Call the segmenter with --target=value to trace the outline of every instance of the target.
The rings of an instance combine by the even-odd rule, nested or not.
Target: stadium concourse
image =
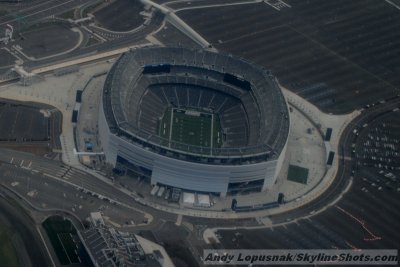
[[[220,195],[235,194],[240,191],[255,192],[265,191],[273,185],[281,168],[285,154],[289,131],[289,114],[287,104],[274,78],[269,71],[259,68],[244,60],[206,50],[193,50],[185,48],[169,48],[153,47],[133,50],[122,55],[111,69],[105,82],[99,114],[99,137],[105,156],[105,160],[116,168],[119,173],[134,172],[150,178],[151,184],[163,188],[177,189],[200,193]]]

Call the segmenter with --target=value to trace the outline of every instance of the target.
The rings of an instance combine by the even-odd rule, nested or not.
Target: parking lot
[[[380,191],[377,186],[372,186],[371,183],[360,178],[356,180],[352,193],[340,203],[317,215],[308,219],[302,219],[290,224],[276,227],[256,230],[239,230],[219,231],[221,246],[225,248],[266,249],[322,249],[334,249],[338,248],[347,249],[359,248],[368,249],[380,248],[395,249],[399,247],[398,241],[400,237],[394,223],[400,219],[399,204],[397,200],[399,196],[399,192],[394,191],[388,192]],[[367,192],[362,188],[367,188]]]
[[[275,223],[281,223],[281,225],[263,229],[251,230],[225,230],[217,232],[221,242],[220,246],[226,248],[278,248],[282,249],[295,248],[309,249],[314,248],[334,249],[338,248],[347,249],[398,249],[400,236],[395,223],[400,220],[400,204],[398,200],[400,196],[399,169],[399,147],[399,122],[398,111],[388,110],[377,115],[371,111],[365,111],[371,116],[365,116],[367,123],[361,123],[360,127],[351,133],[353,142],[352,149],[352,171],[347,177],[352,183],[350,190],[337,202],[319,213],[310,212],[311,217],[304,217],[296,219],[296,215],[281,215],[269,218]],[[374,109],[379,110],[383,106],[379,106]]]
[[[6,50],[4,49],[0,49],[0,59],[1,57],[0,66],[0,74],[2,68],[11,66],[15,64],[15,62],[16,58]]]
[[[177,47],[181,46],[186,47],[200,48],[198,47],[200,46],[187,36],[185,35],[168,22],[166,22],[165,26],[158,32],[154,36],[163,44],[168,46]]]
[[[117,31],[128,31],[136,28],[143,24],[145,18],[139,13],[144,10],[144,7],[140,1],[121,0],[117,0],[99,10],[94,13],[96,21],[102,26],[108,30]]]
[[[400,19],[395,8],[383,1],[351,1],[338,1],[321,3],[316,1],[285,1],[292,6],[279,11],[264,3],[208,8],[179,11],[178,15],[218,49],[245,58],[272,70],[283,85],[313,103],[326,112],[345,113],[377,100],[381,100],[393,95],[400,86],[399,73],[399,57],[395,56],[399,51],[400,33],[396,29],[400,24]]]
[[[53,55],[64,52],[74,47],[79,41],[79,36],[78,32],[74,31],[65,24],[55,23],[43,23],[34,25],[24,30],[20,34],[20,38],[18,38],[17,44],[22,48],[22,52],[26,55],[30,57],[38,59],[44,57]]]
[[[0,146],[25,151],[40,155],[51,153],[53,149],[60,149],[61,147],[59,136],[61,132],[61,125],[62,117],[60,112],[50,106],[42,104],[36,104],[0,99]]]
[[[363,129],[361,129],[355,145],[354,152],[358,160],[356,168],[366,175],[373,173],[377,178],[375,180],[382,180],[383,184],[378,186],[378,188],[382,186],[388,189],[397,190],[400,188],[400,134],[400,123],[399,112],[391,112],[369,125],[365,124]]]
[[[49,119],[38,109],[27,106],[2,102],[4,103],[0,103],[0,140],[5,141],[17,142],[32,141],[48,141],[50,137],[48,129]]]

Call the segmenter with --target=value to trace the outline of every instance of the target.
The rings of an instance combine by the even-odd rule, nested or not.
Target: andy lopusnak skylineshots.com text
[[[250,264],[264,265],[275,264],[285,265],[308,264],[333,264],[337,265],[343,264],[350,265],[375,265],[380,264],[397,265],[398,261],[398,250],[336,250],[330,249],[332,250],[204,250],[203,259],[203,263],[206,265],[224,265],[229,264],[233,265]]]

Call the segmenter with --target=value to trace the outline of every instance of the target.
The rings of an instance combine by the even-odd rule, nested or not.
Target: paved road
[[[352,179],[354,166],[354,162],[350,160],[352,156],[352,146],[357,136],[352,132],[356,129],[361,129],[365,123],[368,123],[372,120],[377,119],[382,115],[392,111],[395,108],[400,106],[400,97],[397,97],[384,104],[376,105],[368,109],[363,110],[360,116],[356,117],[347,127],[342,134],[340,141],[340,162],[337,176],[329,188],[319,197],[316,200],[309,203],[300,208],[290,212],[270,217],[274,223],[280,223],[308,215],[312,212],[319,210],[326,206],[329,203],[335,200]]]
[[[134,201],[134,199],[130,196],[121,192],[121,191],[110,184],[82,171],[65,165],[60,162],[51,160],[33,155],[28,153],[21,152],[4,149],[0,149],[0,162],[4,162],[4,164],[11,164],[21,168],[32,170],[40,174],[44,174],[49,179],[53,179],[68,185],[74,185],[107,197],[108,198],[119,202],[125,204],[138,212],[146,213],[155,219],[152,223],[144,228],[151,228],[153,223],[156,224],[156,220],[161,218],[165,220],[176,221],[177,216],[142,205]],[[61,204],[63,201],[63,195],[59,194],[60,202]]]
[[[103,34],[110,35],[112,40],[91,45],[88,47],[80,47],[69,53],[52,56],[51,57],[33,61],[28,59],[26,59],[23,66],[26,70],[31,71],[38,68],[56,64],[100,53],[141,44],[150,44],[150,42],[146,40],[146,36],[159,30],[164,19],[164,15],[158,12],[156,12],[149,24],[141,28],[137,31],[127,34],[100,33]],[[3,25],[11,23],[16,30],[19,27],[31,25],[39,21],[54,15],[60,14],[72,9],[77,6],[93,1],[91,0],[51,0],[39,2],[33,5],[24,6],[18,9],[18,11],[0,17],[0,29]],[[18,41],[12,42],[8,45],[17,45]],[[87,32],[83,31],[86,39]]]
[[[393,227],[393,216],[398,219],[399,215],[394,215],[391,208],[382,208],[388,203],[393,203],[393,195],[376,192],[370,195],[367,202],[360,188],[365,186],[362,181],[356,181],[352,188],[343,199],[322,213],[311,218],[298,220],[294,223],[288,225],[258,230],[220,231],[222,243],[213,247],[223,248],[262,248],[266,247],[281,248],[331,248],[340,247],[345,248],[362,247],[377,248],[382,247],[393,248],[398,244],[398,236]],[[124,194],[109,184],[82,171],[66,166],[62,163],[35,156],[27,153],[0,149],[0,162],[15,165],[20,168],[34,169],[40,173],[47,174],[99,193],[129,205],[152,215],[155,219],[149,226],[137,228],[137,230],[153,230],[160,231],[161,235],[165,235],[163,227],[166,221],[175,222],[177,216],[138,204],[129,196]],[[361,129],[364,124],[379,119],[381,115],[400,107],[400,98],[396,98],[382,105],[378,105],[363,111],[361,116],[357,117],[344,132],[342,140],[341,164],[337,179],[324,195],[315,201],[295,211],[272,217],[274,224],[306,215],[311,211],[322,207],[337,197],[347,183],[352,173],[352,145],[357,137],[354,133],[354,129]],[[194,228],[189,237],[191,241],[188,248],[193,253],[198,253],[197,258],[205,246],[201,239],[202,231],[207,227],[229,226],[234,225],[238,226],[245,225],[252,226],[257,224],[254,220],[235,221],[223,220],[211,220],[184,216],[182,223],[187,229],[187,224],[192,225]],[[375,215],[377,210],[382,211],[382,217],[378,219]],[[361,220],[369,223],[364,225]],[[396,207],[394,210],[398,210],[398,203]]]
[[[351,188],[339,201],[322,212],[310,217],[299,219],[292,223],[283,224],[267,228],[259,229],[219,230],[217,235],[221,243],[206,246],[198,243],[198,256],[202,255],[202,249],[206,248],[245,249],[335,249],[339,248],[346,249],[400,249],[400,234],[397,230],[396,223],[400,220],[399,185],[398,180],[394,182],[383,175],[390,171],[376,166],[372,173],[371,168],[366,172],[364,167],[354,168],[358,160],[352,149],[359,151],[366,145],[366,139],[361,137],[369,135],[375,128],[378,122],[390,123],[389,118],[396,118],[400,111],[395,109],[400,107],[400,99],[398,98],[364,110],[361,116],[354,120],[343,136],[342,168],[338,178],[348,182],[348,177],[354,176]],[[279,216],[275,222],[280,222],[295,216],[301,216],[307,213],[310,207],[306,207],[297,211]],[[328,196],[322,199],[309,205],[314,208],[332,197]],[[339,183],[331,189],[337,188],[328,194],[333,195],[341,187]],[[398,120],[393,125],[392,129],[398,129]],[[379,174],[382,169],[384,174]]]
[[[9,164],[2,164],[0,167],[0,184],[5,186],[15,195],[29,203],[36,210],[43,212],[61,210],[76,215],[79,219],[83,220],[92,212],[97,211],[101,211],[105,216],[110,217],[112,221],[120,225],[130,224],[141,225],[146,218],[144,213],[131,208],[127,206],[122,205],[100,198],[89,191],[85,191],[63,181],[68,181],[69,177],[65,176],[62,181],[37,173],[35,173],[24,168],[19,168]]]
[[[360,130],[364,125],[378,120],[400,106],[400,98],[396,97],[384,104],[379,104],[364,110],[359,117],[353,120],[343,132],[340,142],[342,147],[338,175],[327,191],[314,201],[296,210],[271,217],[272,223],[279,225],[256,230],[255,222],[246,220],[236,224],[246,229],[219,230],[216,235],[222,243],[206,245],[199,240],[203,230],[207,228],[236,226],[228,221],[211,222],[206,219],[185,217],[183,221],[194,225],[195,229],[191,236],[193,252],[197,260],[202,254],[202,250],[208,248],[240,248],[249,249],[272,248],[276,249],[303,248],[324,248],[328,249],[337,248],[399,248],[399,233],[396,233],[393,223],[400,218],[398,199],[398,192],[385,193],[376,189],[372,192],[367,193],[366,187],[373,187],[369,181],[358,177],[352,179],[355,161],[352,157],[353,144],[357,140],[357,135],[353,133],[355,129]],[[353,179],[351,189],[335,204],[315,216],[302,219],[313,211],[323,208],[338,197],[348,184]],[[290,221],[295,222],[287,224],[281,224]],[[375,217],[380,212],[380,218]]]
[[[19,248],[18,253],[26,252],[30,260],[31,266],[52,266],[49,260],[47,257],[47,253],[45,248],[38,233],[32,220],[13,200],[9,198],[3,193],[0,187],[0,208],[2,219],[7,221],[10,227],[10,231],[17,234],[22,241],[21,246],[26,246],[23,248]],[[23,258],[22,262],[28,263],[23,255],[18,255]]]
[[[158,218],[169,218],[173,221],[176,220],[176,215],[172,215],[168,213],[156,210],[150,207],[144,206],[135,202],[132,197],[125,194],[121,194],[121,191],[107,183],[95,177],[80,170],[72,168],[61,163],[36,156],[26,153],[9,150],[0,150],[0,161],[11,163],[20,167],[33,169],[41,173],[48,174],[61,179],[67,179],[68,182],[109,197],[123,203],[127,203],[138,209],[151,214],[156,214]],[[342,144],[341,163],[339,167],[338,176],[330,188],[320,197],[316,200],[294,211],[271,217],[273,223],[280,223],[307,215],[312,211],[317,210],[325,206],[339,195],[350,180],[352,169],[351,161],[345,159],[351,158],[351,149],[354,138],[353,132],[355,128],[360,128],[367,122],[372,119],[377,117],[379,113],[389,111],[399,106],[400,98],[396,99],[383,105],[378,106],[364,111],[361,116],[357,117],[344,132],[341,142]],[[254,224],[253,220],[245,221],[243,223],[250,224]],[[223,221],[224,225],[229,226],[229,220]],[[200,219],[193,219],[194,223]],[[230,223],[237,226],[237,222]],[[204,218],[203,223],[208,221]],[[215,223],[210,224],[215,225]]]
[[[28,69],[37,69],[44,66],[53,65],[61,62],[68,61],[75,59],[108,51],[116,50],[123,47],[127,47],[132,45],[139,44],[150,43],[144,38],[149,34],[155,31],[160,27],[163,20],[163,15],[158,14],[154,19],[153,18],[150,24],[143,28],[139,31],[123,37],[116,39],[110,40],[106,42],[93,45],[89,47],[84,47],[73,51],[67,54],[58,56],[43,60],[39,61],[28,61],[23,64]]]

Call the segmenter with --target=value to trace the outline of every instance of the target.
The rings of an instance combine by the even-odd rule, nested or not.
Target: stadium
[[[160,185],[195,192],[215,193],[221,196],[247,191],[264,191],[273,185],[280,170],[284,159],[289,132],[289,115],[286,101],[272,74],[268,71],[243,60],[232,56],[205,50],[193,50],[185,48],[145,47],[127,52],[118,59],[109,72],[104,84],[99,113],[99,140],[104,152],[106,162],[119,170],[132,171],[149,178],[152,185]]]

